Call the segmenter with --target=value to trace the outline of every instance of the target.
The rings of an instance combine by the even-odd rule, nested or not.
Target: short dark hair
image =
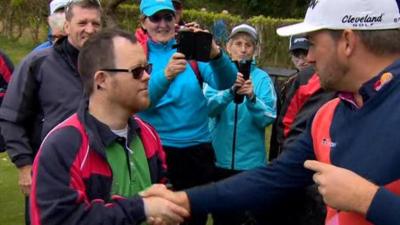
[[[354,32],[358,34],[362,42],[369,51],[378,56],[381,56],[389,54],[400,54],[400,29],[389,29],[387,30],[354,30]],[[341,37],[343,30],[329,30],[330,34],[334,40],[337,40]]]
[[[89,9],[96,9],[100,11],[100,14],[102,10],[101,7],[99,0],[72,0],[66,5],[65,10],[65,17],[67,21],[71,21],[71,20],[73,16],[73,7],[78,6],[82,8]]]
[[[84,91],[87,96],[89,96],[93,93],[94,74],[102,68],[113,68],[115,65],[114,46],[113,39],[116,37],[120,37],[124,38],[128,40],[133,44],[137,43],[135,36],[129,32],[118,29],[106,29],[95,34],[90,38],[86,41],[79,54],[78,61],[78,68],[84,87]]]

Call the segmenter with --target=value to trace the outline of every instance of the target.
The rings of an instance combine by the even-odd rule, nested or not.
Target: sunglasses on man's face
[[[146,73],[150,74],[152,70],[152,64],[145,64],[147,65],[142,65],[135,67],[131,69],[120,69],[116,68],[106,69],[100,69],[101,71],[114,72],[124,72],[131,73],[134,79],[139,80],[143,78],[144,72],[148,72]]]
[[[158,23],[162,20],[164,20],[166,22],[170,22],[174,19],[174,15],[169,13],[165,14],[161,14],[163,15],[156,14],[148,17],[151,22],[154,23]]]

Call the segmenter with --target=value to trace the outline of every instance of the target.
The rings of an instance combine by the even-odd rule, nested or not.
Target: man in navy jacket
[[[161,182],[165,176],[165,157],[159,137],[152,127],[133,115],[149,106],[148,87],[149,73],[151,69],[141,47],[130,33],[117,30],[110,30],[96,35],[85,43],[79,56],[78,65],[88,102],[83,102],[78,111],[49,132],[42,144],[33,166],[33,181],[31,197],[31,213],[33,225],[48,224],[93,224],[140,224],[147,219],[159,219],[168,224],[182,222],[182,218],[187,215],[186,210],[164,199],[156,197],[145,198],[139,197],[138,193],[154,183]]]
[[[306,32],[311,44],[307,59],[315,68],[324,89],[339,91],[339,97],[330,101],[320,108],[303,134],[286,148],[280,156],[265,168],[249,171],[215,184],[191,189],[176,194],[156,185],[147,195],[160,194],[185,206],[193,213],[239,211],[251,208],[272,207],[283,198],[299,189],[315,182],[328,208],[325,223],[331,225],[365,224],[394,225],[400,224],[400,170],[398,164],[400,157],[398,129],[400,122],[400,45],[400,6],[398,1],[392,0],[377,1],[373,0],[321,0],[311,1],[303,23],[277,29],[278,35],[287,36]]]

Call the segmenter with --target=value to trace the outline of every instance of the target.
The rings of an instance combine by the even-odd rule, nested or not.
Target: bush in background
[[[0,10],[1,14],[0,21],[0,33],[9,38],[15,40],[20,38],[24,35],[30,35],[30,37],[34,42],[38,42],[40,37],[40,30],[46,23],[48,12],[48,6],[47,1],[41,0],[0,0]]]
[[[217,21],[223,21],[226,26],[226,34],[228,34],[233,26],[244,22],[248,23],[256,27],[260,34],[260,53],[257,59],[259,65],[263,67],[265,66],[282,67],[291,67],[291,63],[288,54],[288,38],[283,38],[276,35],[276,28],[283,25],[299,22],[299,20],[293,19],[283,19],[258,16],[245,19],[237,15],[233,15],[226,13],[205,12],[197,10],[187,9],[183,12],[185,21],[196,21],[203,27],[211,31],[217,32],[221,31],[212,29]],[[47,32],[46,17],[48,13],[48,8],[47,1],[39,0],[0,0],[0,11],[4,12],[4,16],[0,17],[0,33],[12,39],[18,39],[23,35],[30,35],[34,42],[40,42],[43,35]],[[123,28],[133,32],[139,26],[139,6],[130,4],[120,4],[117,10],[116,17],[117,24]]]
[[[282,67],[292,67],[288,53],[289,38],[279,37],[276,33],[276,28],[285,25],[295,23],[301,21],[298,19],[280,19],[261,16],[252,17],[246,20],[236,15],[232,15],[223,13],[207,12],[189,9],[184,10],[184,21],[195,21],[208,30],[213,31],[213,26],[216,21],[223,20],[227,26],[227,32],[229,33],[232,27],[240,23],[245,22],[256,27],[260,35],[260,45],[261,47],[259,56],[257,58],[258,64],[263,67],[265,66]],[[140,14],[138,6],[134,5],[121,5],[117,12],[117,19],[119,24],[125,29],[127,29],[133,32],[139,26],[139,21],[138,19]]]

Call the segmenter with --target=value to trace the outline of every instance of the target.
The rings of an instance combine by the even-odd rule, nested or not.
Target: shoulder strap
[[[198,67],[198,62],[194,60],[188,60],[189,64],[194,72],[199,83],[201,90],[203,87],[203,83],[204,81],[200,73],[199,66]]]

